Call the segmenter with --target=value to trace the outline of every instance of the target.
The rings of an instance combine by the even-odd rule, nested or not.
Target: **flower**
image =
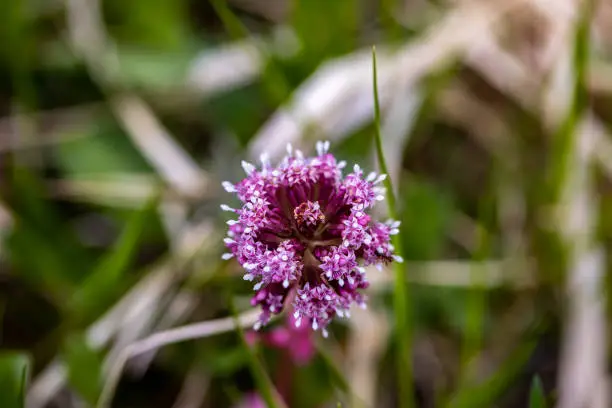
[[[252,306],[260,305],[263,311],[254,329],[260,328],[268,322],[272,314],[279,314],[289,302],[293,309],[294,325],[298,327],[307,320],[314,331],[319,329],[327,336],[326,326],[336,317],[348,317],[351,304],[365,307],[365,298],[360,291],[368,287],[364,266],[373,264],[379,267],[394,260],[401,262],[390,242],[390,236],[398,233],[399,221],[389,221],[385,223],[374,222],[366,212],[377,202],[384,199],[384,189],[378,185],[387,177],[372,172],[366,177],[359,166],[355,165],[352,172],[343,177],[344,161],[338,162],[328,151],[330,142],[317,142],[317,157],[305,158],[302,152],[288,145],[286,157],[275,168],[264,155],[259,169],[243,160],[242,166],[248,176],[236,184],[222,182],[225,190],[235,194],[242,203],[241,208],[235,209],[223,204],[222,209],[236,214],[237,218],[228,221],[228,236],[224,241],[229,252],[223,255],[224,259],[236,258],[246,271],[243,279],[255,282]]]

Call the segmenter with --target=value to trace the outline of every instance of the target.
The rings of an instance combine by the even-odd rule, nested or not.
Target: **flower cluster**
[[[280,313],[286,304],[292,304],[296,327],[303,321],[309,321],[313,330],[322,329],[323,336],[327,336],[326,327],[335,316],[348,316],[352,303],[365,307],[365,298],[359,291],[368,287],[363,266],[372,265],[381,266],[394,260],[402,262],[390,242],[390,236],[398,233],[399,222],[375,223],[366,212],[377,202],[383,199],[384,189],[379,186],[386,176],[372,173],[365,177],[359,166],[355,165],[352,172],[343,177],[342,170],[346,165],[344,161],[338,162],[328,151],[330,142],[317,142],[317,157],[307,158],[299,151],[288,146],[287,155],[278,166],[272,166],[267,157],[262,157],[260,170],[248,162],[241,163],[248,177],[236,184],[223,182],[225,190],[236,194],[243,205],[238,210],[222,204],[221,209],[236,213],[237,219],[228,221],[229,229],[225,244],[230,252],[223,255],[224,259],[236,258],[246,271],[243,279],[255,282],[252,304],[261,306],[263,311],[255,329],[267,323],[272,314]]]

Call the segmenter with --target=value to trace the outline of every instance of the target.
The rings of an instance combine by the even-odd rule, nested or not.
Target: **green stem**
[[[233,317],[235,322],[236,330],[240,338],[241,342],[247,353],[249,367],[261,397],[263,398],[268,408],[285,408],[285,404],[281,399],[279,394],[274,387],[261,362],[254,351],[247,342],[242,328],[238,320],[236,310],[232,300],[230,301],[230,305]]]
[[[411,309],[408,301],[409,293],[409,288],[406,277],[406,270],[402,264],[396,261],[393,265],[395,287],[394,288],[394,306],[396,323],[395,340],[397,351],[397,380],[399,403],[399,407],[406,408],[414,406],[414,397],[412,375],[412,363],[411,352],[412,336],[410,323],[411,319]],[[374,46],[372,50],[373,66],[373,77],[375,137],[377,156],[381,173],[386,174],[388,178],[384,180],[389,217],[398,221],[395,195],[383,152],[382,142],[379,98],[378,93],[376,55]],[[392,243],[398,256],[402,257],[402,243],[401,234],[392,236]]]

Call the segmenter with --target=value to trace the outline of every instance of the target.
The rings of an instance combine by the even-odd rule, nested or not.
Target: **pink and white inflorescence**
[[[346,162],[337,162],[334,156],[328,152],[330,142],[317,142],[317,157],[307,158],[300,151],[287,147],[288,154],[277,167],[272,166],[266,157],[262,157],[260,170],[248,162],[241,163],[248,177],[236,184],[223,182],[225,190],[236,194],[243,205],[238,210],[222,204],[221,209],[236,213],[237,219],[228,221],[229,229],[225,244],[230,252],[223,255],[224,259],[236,258],[246,271],[243,279],[256,282],[253,289],[257,292],[250,303],[262,306],[262,314],[255,326],[256,330],[268,322],[272,314],[280,313],[288,303],[292,306],[296,327],[306,321],[315,330],[319,329],[327,336],[326,327],[335,316],[348,317],[350,306],[354,303],[365,308],[365,297],[359,291],[368,287],[364,267],[372,264],[379,267],[394,260],[401,262],[390,242],[390,236],[398,233],[399,221],[389,221],[385,223],[373,222],[367,211],[378,201],[383,200],[384,189],[378,185],[386,178],[371,172],[366,178],[359,166],[355,165],[352,172],[343,177],[342,172]]]

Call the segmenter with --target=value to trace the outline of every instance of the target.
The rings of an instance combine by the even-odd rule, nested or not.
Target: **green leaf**
[[[101,372],[102,360],[101,356],[95,351],[88,346],[85,336],[81,334],[73,334],[66,339],[64,346],[64,357],[68,367],[68,380],[70,384],[79,394],[84,400],[93,405],[95,404],[101,390],[102,380]]]
[[[0,355],[0,406],[3,408],[23,408],[25,404],[25,392],[29,375],[30,367],[30,358],[24,354],[13,352],[5,352]]]
[[[416,260],[438,259],[443,246],[450,220],[452,205],[451,200],[439,190],[428,184],[412,178],[407,182],[403,184],[401,199],[403,208],[402,217],[402,229],[410,232],[404,239],[404,254],[407,259]]]
[[[96,316],[105,309],[106,305],[112,301],[125,285],[122,281],[136,254],[143,230],[155,215],[158,198],[154,196],[142,209],[136,212],[128,222],[121,235],[114,246],[98,263],[92,272],[74,294],[69,305],[69,309],[79,321],[88,320]]]
[[[77,283],[82,279],[83,270],[90,267],[90,256],[70,229],[65,227],[65,222],[55,207],[44,195],[46,188],[31,170],[14,166],[9,188],[11,192],[9,203],[16,219],[15,227],[5,241],[8,256],[18,272],[33,285],[42,287],[57,299],[61,299]]]
[[[533,379],[531,386],[529,402],[529,408],[546,408],[546,399],[545,394],[542,383],[540,378],[536,375]]]
[[[86,134],[71,141],[59,144],[53,152],[58,165],[68,177],[90,177],[94,175],[102,175],[112,173],[149,173],[151,168],[120,128],[109,118],[103,118],[94,122],[89,130],[85,130]]]

